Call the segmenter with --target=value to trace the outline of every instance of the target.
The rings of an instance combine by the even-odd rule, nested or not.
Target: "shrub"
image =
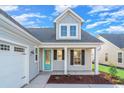
[[[115,77],[118,72],[117,73],[117,69],[116,66],[112,64],[109,70],[110,74]]]
[[[59,76],[55,76],[55,79],[58,80],[61,78]]]

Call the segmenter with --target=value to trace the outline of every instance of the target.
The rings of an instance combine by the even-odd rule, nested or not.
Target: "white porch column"
[[[67,47],[64,47],[64,54],[65,52],[64,57],[64,74],[67,74]]]
[[[99,67],[98,58],[98,52],[96,51],[98,51],[96,47],[94,50],[94,58],[95,58],[94,62],[95,60],[94,64],[95,68],[93,69],[95,69],[95,73],[96,75],[99,74],[99,69],[98,65]]]

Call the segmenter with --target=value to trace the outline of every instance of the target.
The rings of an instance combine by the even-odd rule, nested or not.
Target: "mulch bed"
[[[110,77],[110,75],[105,73],[102,73],[98,75],[51,75],[47,83],[58,84],[117,84],[118,79],[114,77]],[[123,83],[124,85],[124,82]]]

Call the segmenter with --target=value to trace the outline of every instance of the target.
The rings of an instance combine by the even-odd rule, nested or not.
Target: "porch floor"
[[[68,71],[67,74],[74,75],[94,75],[96,74],[92,71]],[[54,75],[63,75],[64,73],[64,71],[52,71],[51,74]]]

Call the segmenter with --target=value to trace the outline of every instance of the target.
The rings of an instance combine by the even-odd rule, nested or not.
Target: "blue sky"
[[[83,30],[89,32],[94,35],[101,33],[124,33],[124,6],[106,6],[108,5],[100,6],[91,6],[85,5],[80,6],[76,5],[55,5],[57,6],[49,5],[39,5],[28,6],[30,5],[24,6],[25,5],[21,6],[0,6],[0,8],[1,8],[5,11],[15,19],[21,24],[26,27],[53,27],[53,21],[56,17],[57,16],[64,10],[68,7],[69,7],[73,10],[84,19],[84,24],[83,22],[82,28]]]

